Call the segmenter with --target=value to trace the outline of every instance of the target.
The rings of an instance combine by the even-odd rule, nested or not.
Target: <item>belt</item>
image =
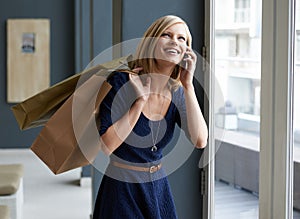
[[[161,163],[157,165],[154,165],[150,167],[144,167],[129,165],[121,163],[114,161],[111,162],[113,166],[119,167],[125,169],[138,171],[143,172],[155,173],[156,172],[161,169],[162,165]]]

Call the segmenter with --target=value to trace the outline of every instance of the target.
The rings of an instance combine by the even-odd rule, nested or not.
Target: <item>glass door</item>
[[[223,97],[224,101],[215,101],[214,108],[215,150],[214,169],[215,176],[214,209],[215,219],[232,218],[258,218],[259,170],[260,114],[261,42],[261,1],[257,0],[215,0],[214,15],[214,47],[213,51],[215,84],[215,92],[219,89]]]
[[[207,2],[206,28],[207,32],[206,43],[209,52],[208,57],[212,72],[209,79],[210,91],[210,131],[209,148],[210,154],[213,158],[208,166],[208,180],[207,207],[207,213],[203,218],[261,218],[265,219],[282,218],[290,219],[293,214],[291,201],[292,157],[293,151],[291,145],[291,96],[290,91],[293,68],[292,59],[293,9],[293,0],[215,0]],[[221,96],[223,97],[223,101],[219,101]]]

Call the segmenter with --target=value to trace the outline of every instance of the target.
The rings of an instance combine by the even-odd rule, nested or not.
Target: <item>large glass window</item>
[[[210,134],[214,137],[210,139],[211,151],[216,154],[214,160],[208,169],[209,176],[210,194],[207,202],[211,207],[208,214],[213,218],[260,218],[272,218],[276,216],[282,218],[291,218],[293,206],[294,218],[300,218],[300,116],[299,112],[300,108],[300,5],[300,0],[283,1],[279,0],[215,0],[208,5],[213,9],[209,28],[214,27],[209,31],[213,40],[206,43],[211,46],[210,60],[214,75],[211,86],[212,88],[213,106],[210,106]],[[294,50],[291,45],[293,41],[290,33],[294,33],[293,20],[293,8],[296,1],[296,16]],[[294,203],[291,203],[291,175],[292,166],[294,166]],[[294,76],[294,93],[293,106],[291,102],[291,81]],[[293,126],[294,154],[291,145],[291,128]],[[220,101],[217,89],[221,91],[224,101]],[[261,53],[262,49],[264,57],[261,64]],[[294,55],[294,64],[293,68],[291,59]],[[294,113],[291,118],[291,106]],[[291,75],[293,69],[295,75]],[[290,158],[294,155],[294,161]]]
[[[250,0],[235,0],[235,15],[234,19],[236,23],[246,23],[250,21]]]
[[[220,139],[216,133],[216,141],[217,149],[215,163],[215,218],[258,218],[259,170],[260,104],[261,46],[261,1],[257,0],[215,0],[215,44],[213,54],[214,54],[215,72],[216,80],[224,98],[224,102],[215,102],[215,112],[216,132],[224,132]]]

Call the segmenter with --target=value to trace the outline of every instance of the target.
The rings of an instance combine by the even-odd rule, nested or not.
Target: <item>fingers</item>
[[[186,50],[185,57],[183,60],[184,66],[181,67],[185,68],[183,69],[189,72],[193,73],[195,69],[197,60],[197,56],[191,48],[187,48]]]
[[[141,84],[141,81],[139,76],[134,74],[129,74],[129,77],[132,83],[136,84],[139,83]]]
[[[132,84],[137,96],[137,98],[139,98],[145,101],[147,101],[150,93],[151,78],[148,76],[144,79],[146,80],[141,80],[141,77],[138,75],[134,74],[130,74],[129,77],[131,84]]]
[[[151,82],[151,77],[148,76],[146,79],[146,84],[144,85],[148,88],[150,88]]]
[[[134,79],[135,77],[136,79],[137,75],[129,74],[129,77],[132,82]]]
[[[137,67],[133,69],[132,70],[132,71],[138,73],[143,70],[143,67]]]
[[[188,48],[187,49],[185,54],[186,56],[184,59],[184,61],[195,61],[196,63],[197,57],[195,53],[194,53],[192,49]]]
[[[145,80],[142,81],[140,76],[138,75],[129,74],[129,78],[131,82],[134,86],[136,90],[142,90],[147,89],[145,90],[150,90],[151,81],[151,77],[149,76],[146,77]]]

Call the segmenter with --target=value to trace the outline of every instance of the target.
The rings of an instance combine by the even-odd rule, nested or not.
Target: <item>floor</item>
[[[85,181],[85,185],[79,185],[80,173],[80,169],[73,170],[59,175],[54,175],[39,159],[39,158],[28,149],[19,149],[15,150],[7,149],[0,149],[0,163],[22,163],[25,169],[24,182],[24,194],[25,202],[23,208],[23,219],[89,219],[91,211],[91,185],[89,181]],[[237,219],[253,219],[258,218],[258,197],[249,192],[239,189],[220,181],[216,181],[215,188],[215,219],[222,219],[226,218]],[[294,219],[300,219],[300,213],[294,210]]]
[[[258,196],[252,193],[239,188],[235,188],[235,187],[227,183],[220,181],[215,181],[215,219],[223,219],[227,218],[234,219],[259,219],[258,212],[258,207],[259,203]],[[293,211],[293,219],[300,219],[300,211]]]
[[[0,149],[0,163],[23,163],[25,171],[24,180],[24,194],[23,219],[89,219],[91,212],[91,185],[88,179],[84,185],[80,185],[80,169],[73,170],[59,175],[54,175],[39,159],[39,158],[28,149],[14,150]]]
[[[238,189],[234,188],[233,186],[223,182],[219,181],[215,181],[215,219],[222,219],[226,218],[235,219],[253,219],[258,218],[258,197],[248,192]]]

